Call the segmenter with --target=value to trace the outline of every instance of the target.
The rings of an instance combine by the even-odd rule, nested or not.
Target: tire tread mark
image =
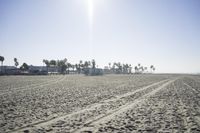
[[[129,104],[131,103],[126,104],[115,110],[110,112],[107,114],[101,117],[91,121],[88,121],[88,122],[84,124],[89,126],[87,127],[83,127],[77,130],[73,131],[74,133],[78,133],[82,131],[87,130],[89,127],[89,130],[96,131],[98,128],[100,124],[108,122],[110,120],[116,116],[121,115],[119,114],[123,113],[128,110],[138,105],[138,104],[142,104],[145,100],[159,91],[165,87],[169,85],[175,81],[176,79],[173,80],[171,80],[165,83],[159,87],[148,93],[144,95],[140,98],[135,101],[136,102]]]
[[[106,104],[108,102],[118,100],[125,97],[130,96],[136,93],[144,90],[157,85],[167,82],[167,83],[170,82],[171,80],[169,81],[169,79],[165,79],[167,80],[163,80],[149,85],[134,91],[130,93],[131,92],[121,95],[117,96],[114,98],[102,101],[102,102],[95,104],[94,104],[88,108],[83,109],[73,113],[65,115],[57,116],[59,117],[54,117],[50,119],[37,122],[35,122],[31,124],[21,127],[11,131],[12,132],[18,132],[18,131],[32,127],[34,128],[35,127],[40,127],[48,125],[56,122],[60,120],[63,120],[65,118],[71,117],[71,116],[79,114],[87,111],[94,110],[102,105]],[[100,115],[96,117],[94,117],[96,118],[91,120],[93,121],[86,122],[86,124],[88,123],[92,123],[98,120],[100,120],[106,117],[107,116],[109,116],[113,114],[113,113],[118,111],[127,106],[128,105],[121,105],[124,107],[120,107],[113,111],[113,110],[106,113],[106,115]]]

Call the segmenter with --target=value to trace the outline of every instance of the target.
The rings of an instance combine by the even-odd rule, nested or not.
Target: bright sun
[[[88,15],[90,23],[92,23],[93,17],[93,9],[94,11],[93,7],[94,9],[93,5],[94,7],[93,3],[94,5],[93,1],[95,0],[87,0],[88,4]]]

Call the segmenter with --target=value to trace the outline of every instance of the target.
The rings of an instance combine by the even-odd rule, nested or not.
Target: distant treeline
[[[25,72],[34,73],[46,73],[48,74],[50,72],[55,73],[66,74],[75,73],[79,74],[83,73],[87,75],[91,74],[92,76],[91,72],[98,72],[102,73],[101,71],[108,74],[108,73],[121,74],[130,74],[134,73],[138,74],[145,73],[151,73],[155,71],[155,69],[154,65],[151,65],[149,68],[141,65],[140,63],[137,65],[133,67],[132,66],[131,64],[125,63],[125,64],[118,62],[117,64],[116,62],[112,63],[108,63],[108,66],[106,66],[102,69],[97,67],[99,66],[97,64],[96,66],[96,61],[94,59],[90,61],[84,61],[80,60],[79,62],[74,64],[69,62],[67,59],[68,58],[65,58],[61,60],[56,60],[52,59],[52,60],[43,59],[43,62],[46,67],[44,68],[42,65],[41,67],[37,66],[28,65],[28,64],[24,62],[18,69],[19,63],[17,58],[14,58],[14,65],[18,71],[25,73]],[[5,59],[3,56],[0,56],[1,66],[1,74],[7,71],[2,69],[6,69],[6,67],[3,67],[3,63]]]

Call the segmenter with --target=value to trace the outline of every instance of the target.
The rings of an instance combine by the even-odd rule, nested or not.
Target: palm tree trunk
[[[2,74],[2,69],[3,63],[1,61],[1,72]]]
[[[1,63],[1,74],[2,72],[2,61]]]

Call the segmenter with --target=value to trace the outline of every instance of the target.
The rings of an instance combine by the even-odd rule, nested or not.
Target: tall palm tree
[[[59,72],[63,74],[65,73],[67,66],[65,63],[65,60],[57,60],[56,66],[58,67],[57,70]]]
[[[155,69],[155,65],[153,68],[153,71],[155,71],[156,67]]]
[[[20,64],[19,63],[17,59],[18,58],[14,58],[14,62],[16,67]]]
[[[79,65],[77,64],[75,64],[76,72],[77,74],[79,71]]]
[[[68,67],[68,62],[67,58],[65,58],[63,59],[63,63],[62,67],[65,72],[66,72],[66,70]]]
[[[122,71],[124,74],[128,74],[129,65],[127,64],[122,64]]]
[[[4,58],[3,56],[0,56],[1,66],[1,72],[2,70]]]
[[[82,64],[84,62],[81,60],[80,59],[79,64]]]
[[[118,69],[118,73],[122,73],[122,66],[120,62],[118,62],[117,65]]]
[[[69,75],[70,70],[68,69],[72,68],[72,64],[71,63],[67,63],[67,72]]]
[[[66,65],[67,61],[67,58],[63,58],[65,59],[63,60],[65,63]]]
[[[139,69],[141,70],[141,73],[145,72],[144,71],[144,67],[142,65]]]
[[[132,72],[132,67],[130,63],[128,69],[129,67],[129,74],[133,73]]]
[[[4,57],[2,56],[0,56],[1,65],[3,66]]]
[[[80,59],[78,66],[78,74],[80,74],[82,70],[83,65],[83,61],[81,60]]]
[[[109,69],[111,69],[111,63],[109,63]]]
[[[43,58],[43,63],[46,64],[45,62],[47,61],[44,59]]]
[[[122,73],[125,73],[126,69],[126,65],[124,64],[122,64]]]
[[[135,73],[138,73],[138,67],[136,65],[135,67],[134,70],[135,68]]]
[[[96,63],[94,59],[92,61],[92,67],[93,69],[96,68]]]
[[[85,61],[83,65],[83,70],[84,74],[88,75],[89,74],[89,70],[88,67],[89,69],[89,64],[90,62],[89,61]]]
[[[89,68],[91,65],[91,61],[88,61]]]
[[[153,66],[155,65],[151,65],[150,67],[151,71],[152,72],[156,70],[157,69]]]
[[[128,64],[125,64],[125,66],[126,70],[125,68],[126,74],[128,74],[129,66]]]
[[[73,73],[74,74],[75,65],[72,65]]]
[[[147,67],[144,67],[145,72],[147,72]]]
[[[88,68],[89,67],[89,63],[90,62],[86,61],[84,63],[84,68]]]

